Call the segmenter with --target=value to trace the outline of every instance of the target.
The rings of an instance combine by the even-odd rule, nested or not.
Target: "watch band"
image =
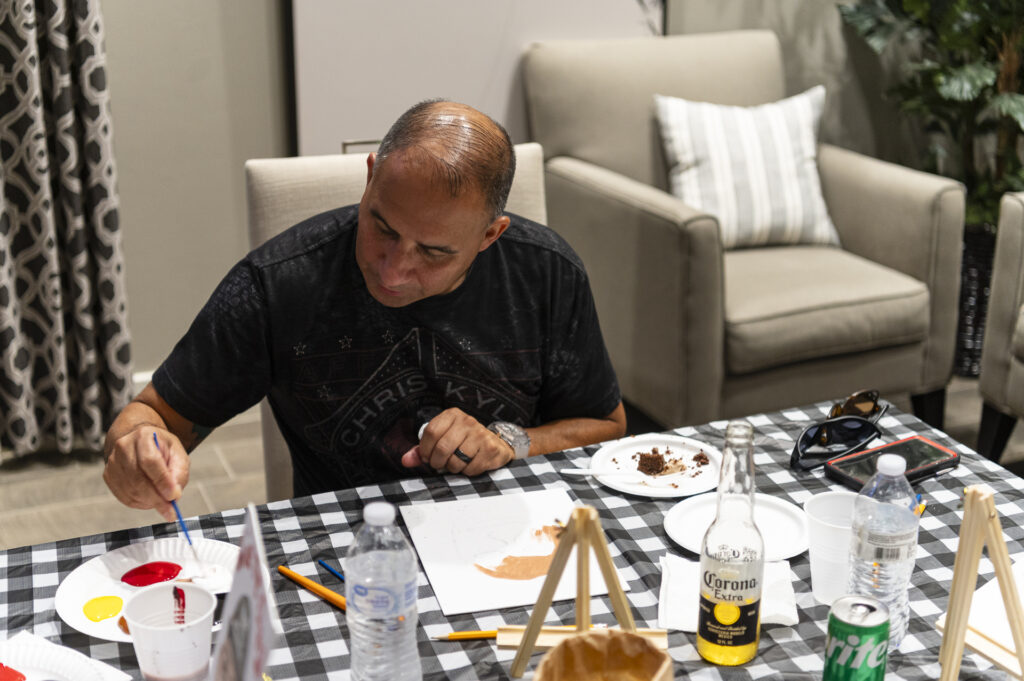
[[[524,459],[528,457],[530,445],[530,438],[527,432],[520,426],[514,423],[498,421],[487,426],[487,429],[499,436],[504,441],[513,449],[514,459]]]

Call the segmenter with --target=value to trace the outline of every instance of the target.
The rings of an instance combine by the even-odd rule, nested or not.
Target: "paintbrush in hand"
[[[200,576],[203,577],[207,574],[199,557],[195,547],[191,540],[188,530],[176,501],[172,500],[171,504],[176,515],[178,524],[184,535],[191,550],[200,572]],[[154,443],[158,451],[160,451],[160,445],[156,434],[154,431],[153,436]]]

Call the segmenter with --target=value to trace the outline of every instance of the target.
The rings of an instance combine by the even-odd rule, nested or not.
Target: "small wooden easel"
[[[498,629],[497,644],[501,647],[519,647],[510,671],[511,677],[518,678],[523,676],[530,657],[536,648],[552,647],[566,638],[588,632],[591,628],[590,611],[590,562],[588,552],[592,546],[609,594],[614,612],[622,629],[645,637],[662,650],[667,649],[667,632],[662,629],[637,629],[627,600],[618,578],[596,510],[588,505],[576,508],[562,533],[554,556],[534,610],[526,627],[503,627]],[[543,622],[573,547],[577,547],[576,629],[561,627],[544,627]],[[538,646],[538,637],[543,639]]]
[[[944,622],[940,620],[939,628],[944,632],[939,658],[941,669],[940,681],[954,681],[958,676],[965,644],[1001,668],[1020,679],[1024,668],[1024,616],[1007,549],[993,498],[993,490],[986,485],[975,485],[965,489],[963,521],[960,532],[948,609]],[[986,542],[993,563],[1011,630],[1016,654],[1012,655],[989,639],[968,628],[968,617],[976,583],[979,562]]]

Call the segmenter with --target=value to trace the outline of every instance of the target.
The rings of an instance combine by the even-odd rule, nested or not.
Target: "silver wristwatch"
[[[525,459],[529,455],[530,443],[530,438],[526,431],[521,427],[515,424],[508,422],[498,421],[487,426],[487,429],[494,433],[512,447],[515,459]]]

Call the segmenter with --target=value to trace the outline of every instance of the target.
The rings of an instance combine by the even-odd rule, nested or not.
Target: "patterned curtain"
[[[99,0],[0,0],[0,449],[18,455],[44,449],[68,452],[74,447],[100,449],[107,425],[131,397],[131,363],[115,169]]]

